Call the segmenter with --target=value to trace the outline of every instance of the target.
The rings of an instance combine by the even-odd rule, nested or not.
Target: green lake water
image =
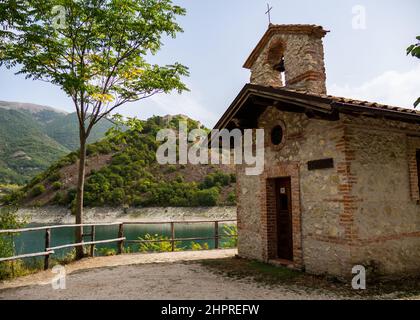
[[[14,236],[15,250],[16,254],[23,254],[44,251],[45,245],[45,229],[39,231],[27,232]],[[127,240],[138,240],[139,236],[143,238],[147,234],[155,235],[156,234],[170,237],[170,224],[162,225],[124,225],[124,235]],[[175,238],[181,238],[210,237],[214,236],[214,224],[210,223],[198,224],[175,224]],[[72,243],[74,243],[74,228],[67,228],[51,229],[51,247]],[[95,240],[102,240],[118,238],[118,225],[112,226],[96,226],[96,236]],[[112,248],[116,249],[116,243],[97,244],[97,256],[100,252],[100,248]],[[57,250],[53,257],[61,258],[72,249],[68,248]],[[197,240],[194,242],[202,244],[208,243],[210,249],[214,248],[214,239],[207,240]],[[185,241],[180,243],[180,247],[187,249],[191,249],[191,241]],[[132,252],[138,252],[138,244],[126,244],[125,246],[130,248]],[[225,235],[224,228],[224,223],[219,223],[219,236]],[[45,225],[31,223],[26,227],[37,227]],[[220,238],[221,248],[228,238]],[[90,227],[85,227],[84,233],[90,234]],[[86,242],[91,241],[90,236],[83,238]]]

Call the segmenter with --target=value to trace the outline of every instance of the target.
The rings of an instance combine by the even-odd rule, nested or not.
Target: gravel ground
[[[233,257],[237,250],[214,250],[210,251],[145,254],[136,254],[108,257],[101,257],[79,261],[66,266],[66,290],[53,290],[50,280],[57,275],[48,270],[32,275],[0,283],[0,299],[265,299],[339,299],[330,292],[306,292],[299,288],[291,286],[285,287],[281,286],[271,287],[264,286],[251,280],[237,280],[213,273],[200,264],[197,260]]]

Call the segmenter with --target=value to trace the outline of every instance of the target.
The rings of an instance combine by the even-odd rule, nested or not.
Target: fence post
[[[51,229],[47,228],[45,234],[45,252],[47,252],[49,247],[50,247],[51,237]],[[49,263],[50,255],[46,255],[44,258],[44,270],[48,270],[49,268]]]
[[[94,242],[95,240],[95,227],[93,224],[91,227],[91,242]],[[95,244],[91,244],[90,249],[90,256],[93,257],[95,256]]]
[[[13,256],[17,255],[16,254],[15,246],[14,235],[13,233],[9,234],[11,235],[11,240],[13,248]],[[13,279],[15,276],[15,260],[12,260],[11,262],[12,274]]]
[[[122,238],[124,234],[124,229],[123,224],[122,222],[119,226],[118,238]],[[118,254],[122,254],[123,250],[123,240],[120,240],[118,243],[117,255]]]
[[[214,228],[214,235],[215,245],[215,249],[218,249],[219,247],[219,222],[217,221],[215,221]]]
[[[175,250],[175,227],[174,222],[171,222],[171,251],[174,252]]]

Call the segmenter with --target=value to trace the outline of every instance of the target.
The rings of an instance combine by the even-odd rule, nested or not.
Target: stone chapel
[[[263,128],[265,132],[265,162],[263,175],[251,176],[244,173],[245,165],[237,165],[238,237],[239,256],[288,266],[316,274],[328,274],[343,278],[352,277],[352,266],[361,265],[372,267],[381,275],[398,276],[420,273],[420,113],[414,110],[328,95],[326,91],[326,73],[324,59],[323,39],[327,32],[322,27],[313,25],[271,25],[243,65],[251,72],[250,84],[246,84],[216,125],[214,129],[250,129]]]

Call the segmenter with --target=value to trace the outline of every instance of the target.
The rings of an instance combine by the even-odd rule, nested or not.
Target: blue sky
[[[276,24],[305,23],[322,25],[326,29],[331,31],[324,40],[326,59],[328,93],[369,100],[411,108],[413,101],[420,95],[420,60],[405,55],[405,48],[415,41],[415,36],[420,35],[418,16],[420,9],[420,0],[339,0],[297,0],[291,1],[271,0],[272,12],[272,22]],[[125,106],[119,109],[119,113],[144,119],[154,114],[159,115],[183,113],[201,121],[208,126],[213,126],[240,90],[249,80],[249,71],[242,68],[244,62],[267,28],[266,0],[176,0],[173,2],[187,8],[187,15],[178,19],[185,31],[174,40],[165,38],[165,46],[159,54],[152,58],[152,62],[163,63],[181,62],[190,68],[191,76],[185,80],[191,91],[183,94],[159,95],[143,101]],[[0,100],[29,102],[53,106],[70,112],[74,111],[70,99],[56,87],[39,81],[25,80],[23,76],[15,76],[12,71],[1,68],[0,73]],[[366,13],[366,29],[353,29],[355,6],[362,6]]]

